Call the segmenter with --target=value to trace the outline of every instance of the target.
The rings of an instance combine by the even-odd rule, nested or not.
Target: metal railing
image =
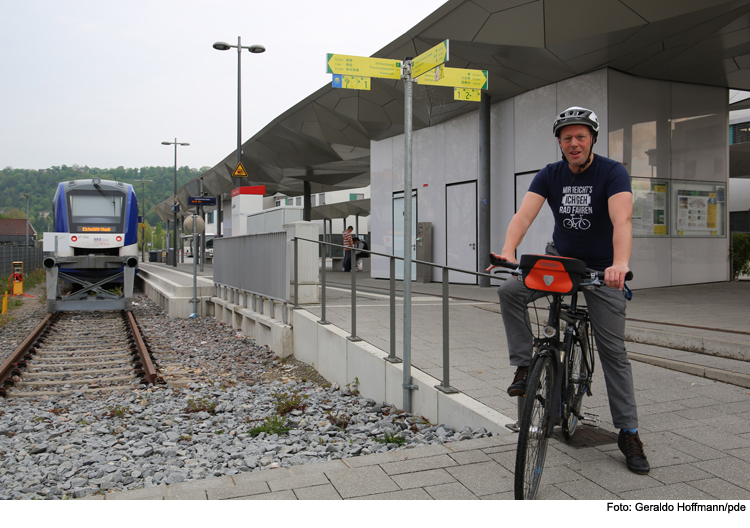
[[[442,377],[441,384],[434,387],[445,393],[455,393],[459,391],[450,385],[450,347],[449,343],[450,331],[449,303],[450,293],[449,272],[453,271],[505,281],[504,277],[412,259],[413,264],[424,265],[442,269],[442,340],[443,344],[442,361]],[[386,360],[394,363],[403,361],[396,356],[396,278],[396,260],[404,261],[403,257],[366,250],[359,250],[359,252],[388,258],[390,267],[390,333],[389,354]],[[351,271],[351,334],[346,338],[352,341],[358,341],[362,340],[357,336],[356,267],[356,258],[353,257]],[[325,257],[321,257],[322,263],[320,270],[321,284],[320,300],[321,318],[318,323],[322,325],[331,324],[326,319],[326,272]],[[294,241],[295,261],[293,280],[295,294],[293,298],[297,299],[298,272],[296,255],[299,241],[344,248],[344,246],[321,241],[295,237]],[[411,327],[411,321],[404,320],[404,326],[409,332]],[[301,308],[295,301],[294,309]]]
[[[270,300],[270,317],[275,318],[275,301],[281,303],[283,308],[282,315],[284,323],[287,323],[287,305],[289,294],[289,280],[287,260],[287,232],[276,232],[214,239],[213,279],[216,289],[224,289],[223,296],[219,290],[215,292],[217,297],[227,299],[227,295],[231,295],[230,301],[263,314],[263,298]],[[251,307],[247,302],[247,295],[251,295]],[[240,295],[245,298],[240,302]]]

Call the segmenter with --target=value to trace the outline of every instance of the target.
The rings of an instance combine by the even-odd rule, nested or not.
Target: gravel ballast
[[[311,368],[296,361],[281,361],[273,352],[210,318],[191,320],[171,320],[145,296],[138,296],[134,312],[166,379],[179,382],[177,387],[133,385],[131,389],[109,393],[79,392],[35,398],[0,399],[0,499],[62,499],[255,471],[269,471],[278,468],[489,436],[488,431],[465,428],[459,431],[398,410],[394,405],[360,396],[355,382],[346,387],[331,386]],[[44,317],[39,309],[24,317]],[[3,350],[1,361],[12,351]]]

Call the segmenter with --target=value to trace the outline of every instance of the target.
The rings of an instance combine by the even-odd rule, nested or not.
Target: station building
[[[733,182],[750,176],[750,153],[745,145],[730,145],[729,90],[750,90],[750,0],[581,0],[574,5],[560,0],[451,0],[372,56],[394,59],[416,56],[447,39],[451,43],[448,67],[487,70],[490,82],[479,103],[454,100],[450,88],[414,85],[412,189],[404,189],[404,81],[373,79],[368,92],[325,86],[282,114],[242,146],[242,160],[248,176],[246,185],[266,185],[267,196],[301,197],[307,219],[312,219],[312,198],[315,194],[370,187],[371,250],[391,254],[402,254],[404,201],[409,193],[413,204],[413,258],[417,258],[417,229],[430,229],[429,261],[478,272],[488,267],[488,252],[501,250],[506,229],[536,171],[561,158],[551,127],[556,114],[573,105],[588,107],[598,114],[602,127],[593,153],[623,162],[631,177],[634,198],[632,268],[636,276],[633,287],[646,288],[729,280],[729,197],[733,192]],[[230,177],[237,159],[236,150],[200,177],[210,193],[218,197],[217,219],[231,206],[231,192],[238,183]],[[517,253],[541,253],[552,232],[551,213],[546,205]],[[372,258],[372,277],[388,278],[387,258]],[[177,197],[182,203],[197,188],[197,180],[181,188]],[[451,272],[450,282],[477,282],[474,276]],[[170,220],[169,199],[163,205],[163,219]],[[441,281],[438,270],[428,279]]]

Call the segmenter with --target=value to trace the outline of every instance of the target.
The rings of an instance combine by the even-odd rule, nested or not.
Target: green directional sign
[[[447,39],[424,53],[418,56],[412,60],[412,78],[418,77],[429,71],[434,69],[449,60],[449,41]]]
[[[359,77],[370,77],[392,79],[401,79],[402,75],[401,68],[401,61],[397,60],[354,56],[335,54],[327,54],[327,73],[338,74]]]
[[[446,67],[443,78],[435,80],[434,76],[430,73],[423,75],[416,80],[420,84],[427,85],[444,86],[458,88],[483,89],[488,89],[488,71],[484,70],[478,70],[451,68]]]

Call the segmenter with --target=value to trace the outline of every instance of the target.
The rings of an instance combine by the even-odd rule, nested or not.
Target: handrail
[[[500,280],[506,280],[507,278],[480,272],[472,271],[434,263],[412,259],[411,263],[430,266],[442,270],[442,305],[443,349],[443,374],[441,384],[434,387],[445,393],[455,393],[460,392],[450,385],[449,306],[449,270],[472,275]],[[396,321],[395,284],[395,262],[405,258],[394,255],[382,253],[370,250],[356,250],[359,252],[388,258],[390,262],[390,349],[386,362],[402,362],[396,355],[396,344],[395,325]],[[355,341],[361,340],[356,336],[356,265],[351,267],[351,305],[352,331],[348,339]],[[320,245],[350,249],[343,245],[300,237],[294,237],[295,258],[294,295],[296,301],[298,294],[297,273],[296,269],[298,241],[312,242]],[[325,305],[326,273],[325,259],[330,257],[322,255],[321,284],[321,319],[318,324],[330,324],[325,318],[326,309]],[[405,396],[404,407],[407,412],[411,411],[409,403]],[[300,307],[295,303],[295,309]],[[405,325],[410,323],[410,321],[405,321]],[[411,385],[405,388],[415,388]]]

